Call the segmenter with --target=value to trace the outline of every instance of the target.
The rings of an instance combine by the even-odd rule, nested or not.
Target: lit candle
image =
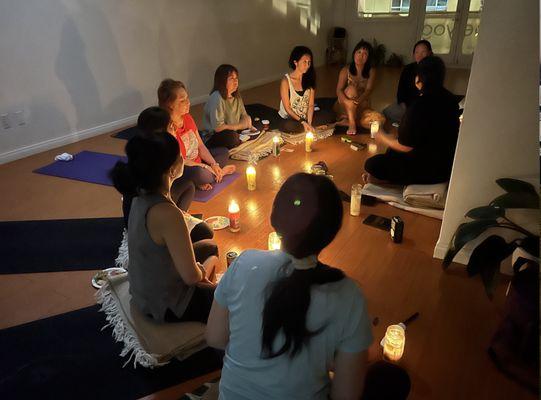
[[[363,185],[361,184],[353,184],[351,189],[350,208],[350,215],[354,216],[358,216],[360,215],[361,203],[361,198]]]
[[[268,237],[268,249],[271,250],[279,250],[281,247],[281,240],[279,236],[276,232],[271,232]]]
[[[312,150],[312,142],[314,141],[314,137],[313,133],[309,131],[309,132],[306,133],[305,140],[305,151],[307,152],[311,152]]]
[[[247,167],[246,172],[247,186],[249,191],[253,191],[256,190],[256,170],[254,166],[251,165]]]
[[[384,339],[383,350],[384,357],[390,361],[398,361],[402,356],[404,351],[405,341],[405,332],[404,328],[400,325],[390,325],[387,329],[386,334]]]
[[[372,121],[370,127],[371,138],[374,139],[376,135],[379,130],[379,121]]]
[[[231,232],[238,232],[240,229],[240,209],[238,204],[233,200],[230,204],[228,210],[230,223],[229,227]]]
[[[277,135],[273,137],[273,145],[272,152],[275,157],[278,157],[280,153],[280,137]]]
[[[376,153],[377,151],[377,145],[374,143],[368,143],[368,152],[371,153]]]

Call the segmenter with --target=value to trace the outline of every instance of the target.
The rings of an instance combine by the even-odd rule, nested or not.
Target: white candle
[[[274,156],[277,157],[279,156],[280,152],[280,137],[276,135],[276,136],[273,137],[273,149],[272,151]]]
[[[370,127],[371,138],[374,139],[376,135],[379,130],[379,121],[372,121]]]
[[[233,200],[229,205],[228,209],[230,224],[230,231],[233,232],[238,232],[240,229],[240,208],[238,204]]]
[[[256,170],[254,166],[251,165],[247,167],[246,172],[247,186],[249,191],[253,191],[256,190]]]
[[[268,237],[268,250],[279,250],[281,247],[281,240],[277,233],[275,232],[271,232]]]
[[[361,202],[362,188],[362,184],[353,184],[351,189],[350,210],[350,215],[355,216],[360,216]]]
[[[313,133],[309,131],[309,132],[306,133],[305,140],[305,151],[307,152],[311,152],[312,150],[312,142],[314,141],[314,137]]]
[[[405,341],[405,331],[403,327],[399,325],[392,325],[387,328],[386,334],[384,340],[383,351],[384,357],[390,361],[398,361],[402,356],[404,351]]]

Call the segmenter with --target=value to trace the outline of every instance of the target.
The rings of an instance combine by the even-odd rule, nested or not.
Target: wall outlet
[[[27,124],[27,122],[24,110],[20,110],[13,112],[13,120],[15,123],[15,125],[20,127],[28,125]]]
[[[4,114],[0,114],[0,126],[3,130],[7,130],[11,128],[12,127],[11,122],[9,116],[10,115],[6,113]]]

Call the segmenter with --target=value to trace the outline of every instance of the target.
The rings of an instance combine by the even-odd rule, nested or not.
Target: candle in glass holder
[[[379,130],[379,121],[372,121],[370,127],[371,138],[374,139],[376,135]]]
[[[272,154],[276,157],[278,157],[280,154],[280,137],[277,135],[273,137],[273,141]]]
[[[350,210],[350,215],[355,216],[359,216],[360,214],[361,198],[363,185],[361,184],[353,184],[351,189]]]
[[[247,167],[246,172],[247,186],[249,191],[253,191],[256,190],[256,170],[254,166],[251,165]]]
[[[311,152],[312,150],[312,144],[314,140],[314,136],[312,132],[311,133],[310,131],[306,133],[305,140],[305,151],[307,152]]]
[[[240,229],[240,210],[239,206],[235,201],[231,201],[228,208],[229,218],[230,222],[229,226],[231,232],[238,232]]]
[[[281,240],[279,235],[275,232],[271,232],[268,237],[268,249],[271,250],[277,250],[281,249]]]
[[[383,349],[383,353],[385,358],[390,361],[398,361],[402,356],[404,351],[405,341],[405,331],[402,325],[391,325],[386,329],[386,334],[384,340]]]

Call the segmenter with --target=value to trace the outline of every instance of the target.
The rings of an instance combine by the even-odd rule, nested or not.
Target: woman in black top
[[[418,64],[415,80],[416,87],[420,90],[420,95],[406,111],[398,132],[398,138],[393,137],[380,130],[375,137],[377,142],[388,147],[387,152],[370,158],[365,162],[365,170],[364,181],[369,182],[390,183],[406,185],[411,184],[430,184],[448,181],[450,177],[459,129],[459,109],[454,95],[442,86],[445,75],[445,65],[439,57],[428,56]]]
[[[404,114],[407,107],[409,107],[418,96],[419,92],[415,84],[416,71],[418,63],[428,56],[432,55],[432,47],[429,41],[425,40],[420,40],[414,45],[413,54],[414,62],[405,66],[400,76],[396,98],[396,102],[383,110],[383,113],[388,120],[392,122],[400,122]]]

